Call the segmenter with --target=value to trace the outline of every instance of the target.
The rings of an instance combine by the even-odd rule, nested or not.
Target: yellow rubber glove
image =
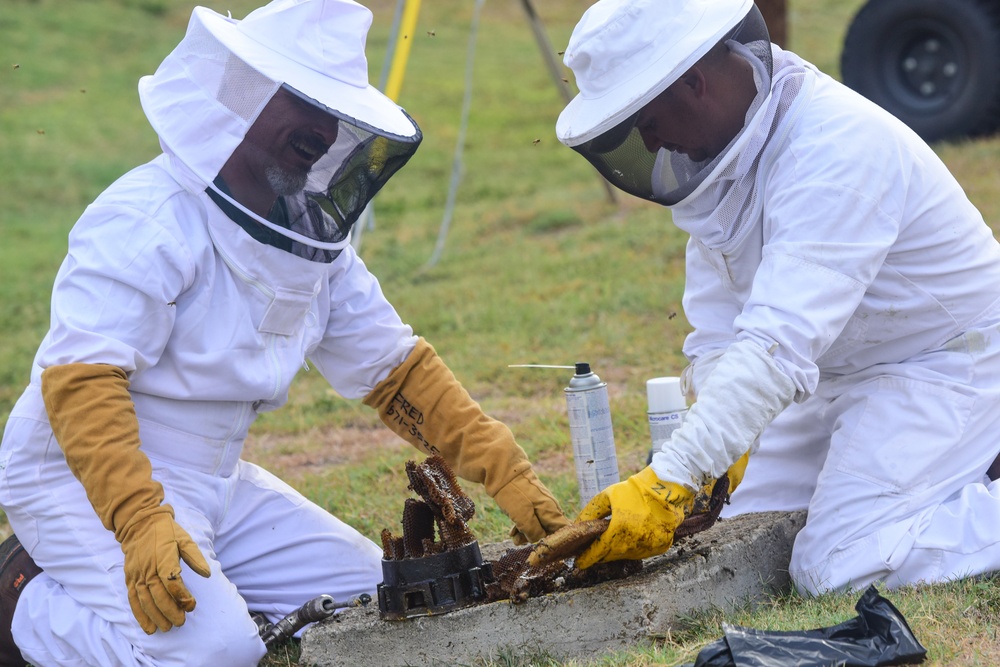
[[[729,479],[729,494],[732,494],[742,481],[744,477],[749,458],[749,451],[741,456],[727,471],[727,475]]]
[[[536,541],[569,523],[552,494],[536,477],[524,451],[516,442],[512,433],[504,424],[486,415],[455,377],[429,343],[420,338],[411,354],[365,397],[364,404],[376,409],[381,419],[389,428],[423,452],[440,455],[460,478],[484,485],[486,491],[515,524],[512,536],[517,541]]]
[[[705,484],[695,496],[692,508],[675,532],[675,537],[692,535],[706,530],[715,524],[725,504],[728,504],[732,489],[739,484],[743,477],[749,455],[749,451],[729,468],[726,474]]]
[[[742,481],[744,477],[746,468],[749,458],[749,451],[741,456],[727,471],[726,476],[729,482],[727,495],[731,495],[736,488]],[[702,487],[701,494],[705,496],[711,496],[717,480],[711,480]]]
[[[129,392],[127,376],[120,368],[108,365],[75,363],[47,368],[42,375],[42,393],[53,432],[74,475],[79,479],[104,527],[114,532],[125,556],[124,569],[131,610],[146,634],[184,624],[186,613],[195,609],[195,600],[181,580],[181,559],[199,575],[209,577],[209,565],[187,532],[175,522],[173,508],[163,502],[163,487],[152,478],[151,463],[139,448],[139,427]]]
[[[695,493],[677,484],[661,481],[649,466],[622,482],[611,485],[593,497],[577,518],[577,522],[600,519],[610,515],[610,523],[606,531],[575,560],[575,566],[584,569],[598,563],[625,559],[636,560],[658,555],[668,550],[673,542],[674,532],[691,510]]]

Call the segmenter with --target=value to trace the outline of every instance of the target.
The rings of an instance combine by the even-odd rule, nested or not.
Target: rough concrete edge
[[[794,538],[804,522],[804,512],[748,515],[719,522],[714,528],[684,542],[665,555],[645,561],[643,572],[624,580],[533,598],[519,605],[504,601],[401,622],[381,621],[377,608],[346,610],[335,618],[308,628],[302,639],[300,663],[317,667],[364,664],[391,666],[460,664],[496,658],[500,651],[513,656],[543,655],[558,659],[587,658],[641,644],[666,635],[682,616],[715,608],[727,611],[789,588],[787,567]]]

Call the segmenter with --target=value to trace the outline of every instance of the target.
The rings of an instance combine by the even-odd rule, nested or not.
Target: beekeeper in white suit
[[[426,453],[440,453],[461,477],[481,484],[515,523],[515,540],[536,540],[568,523],[506,427],[486,416],[427,343],[402,322],[349,244],[349,230],[366,204],[418,146],[422,134],[408,114],[368,85],[364,44],[372,14],[349,0],[277,0],[239,21],[196,7],[181,44],[138,86],[143,109],[162,142],[163,154],[121,178],[89,206],[69,236],[69,251],[54,283],[50,329],[36,356],[30,383],[7,422],[0,454],[0,502],[15,534],[0,551],[0,664],[55,665],[256,665],[266,651],[250,612],[263,612],[272,623],[321,593],[341,601],[374,589],[381,580],[381,548],[260,468],[239,459],[248,429],[258,414],[279,407],[306,360],[345,398],[364,398],[388,426]]]
[[[751,0],[601,0],[589,8],[573,32],[564,56],[581,90],[557,119],[556,134],[622,190],[671,208],[674,224],[689,234],[684,310],[693,328],[683,348],[692,365],[684,372],[697,396],[684,424],[652,459],[651,466],[597,496],[579,515],[580,520],[612,514],[610,528],[577,562],[584,567],[603,560],[644,557],[665,551],[697,488],[727,473],[736,489],[728,514],[768,510],[809,510],[795,542],[789,571],[800,590],[811,592],[949,579],[1000,569],[1000,485],[987,475],[1000,446],[1000,250],[984,220],[935,153],[902,123],[790,52],[771,44],[763,20]]]

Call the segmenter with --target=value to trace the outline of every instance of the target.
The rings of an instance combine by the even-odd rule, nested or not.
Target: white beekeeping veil
[[[364,46],[372,18],[370,10],[350,0],[276,0],[237,21],[200,6],[193,11],[185,37],[152,76],[142,77],[139,88],[142,105],[165,150],[195,175],[201,185],[268,228],[299,243],[331,252],[347,246],[352,225],[382,186],[413,155],[423,136],[411,116],[369,84]],[[282,212],[278,221],[254,213],[219,180],[219,172],[243,141],[263,110],[279,94],[326,116],[333,130],[326,140],[292,137],[278,149],[263,142],[249,147],[267,159],[279,160],[281,151],[296,150],[301,173],[275,191]]]
[[[611,184],[633,195],[672,207],[702,186],[742,147],[769,92],[773,65],[771,46],[766,25],[752,0],[602,0],[588,9],[574,30],[564,56],[565,64],[574,71],[580,92],[559,115],[556,131],[559,140],[586,157]],[[699,163],[680,153],[673,153],[663,148],[651,154],[635,125],[640,110],[681,77],[720,41],[753,65],[757,94],[747,113],[744,127],[720,154]]]

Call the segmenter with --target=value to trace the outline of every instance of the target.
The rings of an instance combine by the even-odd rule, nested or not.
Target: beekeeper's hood
[[[185,37],[152,75],[141,78],[139,88],[141,104],[165,151],[181,162],[194,176],[200,189],[210,188],[262,224],[294,240],[316,248],[336,250],[348,244],[350,229],[368,202],[413,153],[423,137],[417,125],[400,107],[369,85],[364,43],[373,17],[368,9],[350,0],[276,0],[238,21],[202,7],[194,8]],[[216,180],[220,172],[261,112],[280,89],[284,98],[293,98],[316,113],[329,114],[326,125],[334,130],[323,137],[294,132],[277,146],[252,145],[262,163],[271,162],[284,207],[280,225],[255,214]]]
[[[631,194],[672,206],[703,184],[724,159],[734,153],[769,92],[772,69],[771,47],[766,25],[752,0],[601,0],[588,9],[574,29],[563,62],[573,70],[580,91],[559,116],[556,126],[557,138],[583,155],[615,186]],[[649,153],[635,124],[640,110],[690,69],[720,41],[752,64],[758,92],[746,116],[745,128],[720,154],[702,162],[694,162],[685,155],[660,149],[658,153]]]

